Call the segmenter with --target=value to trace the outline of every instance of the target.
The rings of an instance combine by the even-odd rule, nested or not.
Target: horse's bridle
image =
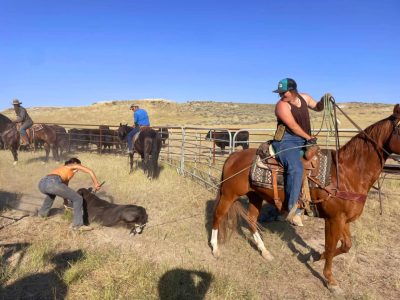
[[[393,125],[393,135],[400,135],[400,116],[397,114],[393,114],[394,119],[395,118],[392,123]],[[399,163],[400,163],[400,159],[395,157],[391,157],[391,158]],[[384,150],[385,152],[385,149]]]
[[[397,124],[395,119],[394,121],[393,119],[393,128],[394,134],[398,134],[399,136],[400,132],[400,118],[398,121],[397,119]],[[395,117],[397,117],[397,115],[392,115]]]

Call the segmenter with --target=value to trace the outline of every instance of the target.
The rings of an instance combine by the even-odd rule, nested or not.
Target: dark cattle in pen
[[[161,138],[162,144],[164,147],[166,141],[169,137],[169,133],[168,128],[164,127],[160,127],[158,130],[158,132]]]
[[[102,149],[106,149],[110,150],[114,144],[113,140],[114,138],[114,134],[113,132],[108,126],[104,125],[100,125],[98,129],[89,129],[89,143],[93,144],[97,146],[98,150]]]
[[[145,208],[135,205],[119,205],[108,202],[98,197],[89,189],[82,188],[77,191],[83,197],[83,211],[85,224],[88,224],[94,221],[100,223],[101,225],[110,227],[125,224],[128,229],[130,229],[130,234],[142,233],[143,230],[148,220],[148,216]]]
[[[74,149],[79,149],[79,148],[87,150],[89,148],[90,136],[90,130],[88,129],[81,129],[73,128],[68,131],[69,137],[69,150]]]
[[[206,134],[206,139],[214,141],[217,146],[221,148],[221,150],[225,150],[225,147],[229,147],[230,138],[229,136],[229,132],[227,131],[217,131],[211,130]],[[249,132],[247,131],[240,131],[236,136],[235,142],[234,146],[242,146],[243,149],[248,149],[249,147]],[[236,131],[231,131],[232,138],[232,140],[235,135]]]

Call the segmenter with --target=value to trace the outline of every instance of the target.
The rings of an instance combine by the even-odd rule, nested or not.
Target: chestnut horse
[[[140,133],[137,139],[133,143],[133,147],[136,152],[140,154],[143,162],[144,171],[149,178],[153,178],[157,177],[158,173],[158,160],[161,149],[162,142],[159,133],[153,129],[149,127],[145,127],[140,129]],[[128,133],[134,128],[127,125],[120,124],[119,128],[117,130],[118,136],[121,141],[126,141]],[[134,153],[129,154],[130,164],[130,174],[133,170],[133,159]]]
[[[54,159],[59,162],[58,148],[57,141],[56,129],[49,125],[41,124],[35,124],[31,127],[27,131],[31,144],[33,140],[43,141],[46,154],[45,160],[47,163],[51,147]],[[20,144],[20,134],[15,123],[11,123],[7,125],[5,130],[1,133],[1,137],[6,148],[8,148],[12,151],[14,159],[14,165],[18,160],[17,151]]]
[[[311,200],[318,200],[316,205],[321,217],[325,218],[325,252],[318,255],[317,260],[325,259],[325,264],[323,272],[331,291],[340,292],[338,284],[332,273],[332,260],[337,255],[348,252],[352,245],[349,224],[361,215],[368,192],[374,183],[379,177],[383,169],[385,162],[391,153],[400,154],[400,105],[396,103],[392,115],[370,126],[356,135],[337,151],[339,175],[337,177],[335,155],[333,155],[333,161],[330,173],[332,190],[324,188],[311,188]],[[234,202],[242,195],[247,195],[249,202],[249,208],[246,218],[256,244],[263,257],[268,260],[273,260],[272,256],[265,246],[257,230],[257,219],[264,199],[274,205],[272,189],[257,187],[252,185],[249,174],[251,166],[256,154],[256,148],[233,153],[226,159],[222,172],[221,182],[215,206],[210,244],[214,256],[219,256],[218,239],[218,230],[222,235],[230,221],[236,220],[241,212],[243,216],[243,207]],[[280,199],[284,200],[284,193],[280,192]],[[342,241],[341,246],[337,248],[338,240]],[[334,189],[337,193],[331,193]]]

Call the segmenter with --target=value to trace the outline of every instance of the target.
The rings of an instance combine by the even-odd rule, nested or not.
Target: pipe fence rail
[[[163,145],[160,155],[161,161],[175,168],[179,174],[189,177],[211,190],[217,190],[223,165],[227,157],[232,153],[246,147],[257,148],[262,143],[268,140],[272,140],[276,129],[268,128],[210,128],[166,126],[152,126],[153,129],[158,130],[163,140]],[[60,152],[95,152],[101,154],[126,155],[127,151],[127,143],[119,139],[117,132],[119,126],[103,124],[78,124],[56,123],[42,123],[56,128]],[[321,128],[318,132],[318,145],[322,148],[335,149],[335,137],[331,135],[329,130]],[[382,179],[393,179],[397,180],[400,173],[400,164],[389,159],[386,165],[391,167],[384,168]],[[355,129],[340,129],[339,134],[340,147],[351,139],[359,131]]]

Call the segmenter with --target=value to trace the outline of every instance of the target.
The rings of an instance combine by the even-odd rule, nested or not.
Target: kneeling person
[[[77,171],[81,171],[90,175],[95,189],[99,190],[101,186],[92,170],[82,165],[80,160],[76,158],[71,158],[62,166],[54,170],[48,175],[41,179],[39,183],[39,190],[47,196],[38,212],[38,216],[44,217],[48,216],[50,210],[53,204],[55,197],[58,196],[71,201],[73,205],[73,220],[72,229],[83,231],[93,229],[90,227],[83,224],[83,214],[82,205],[83,201],[82,196],[72,189],[68,187],[68,184]]]

